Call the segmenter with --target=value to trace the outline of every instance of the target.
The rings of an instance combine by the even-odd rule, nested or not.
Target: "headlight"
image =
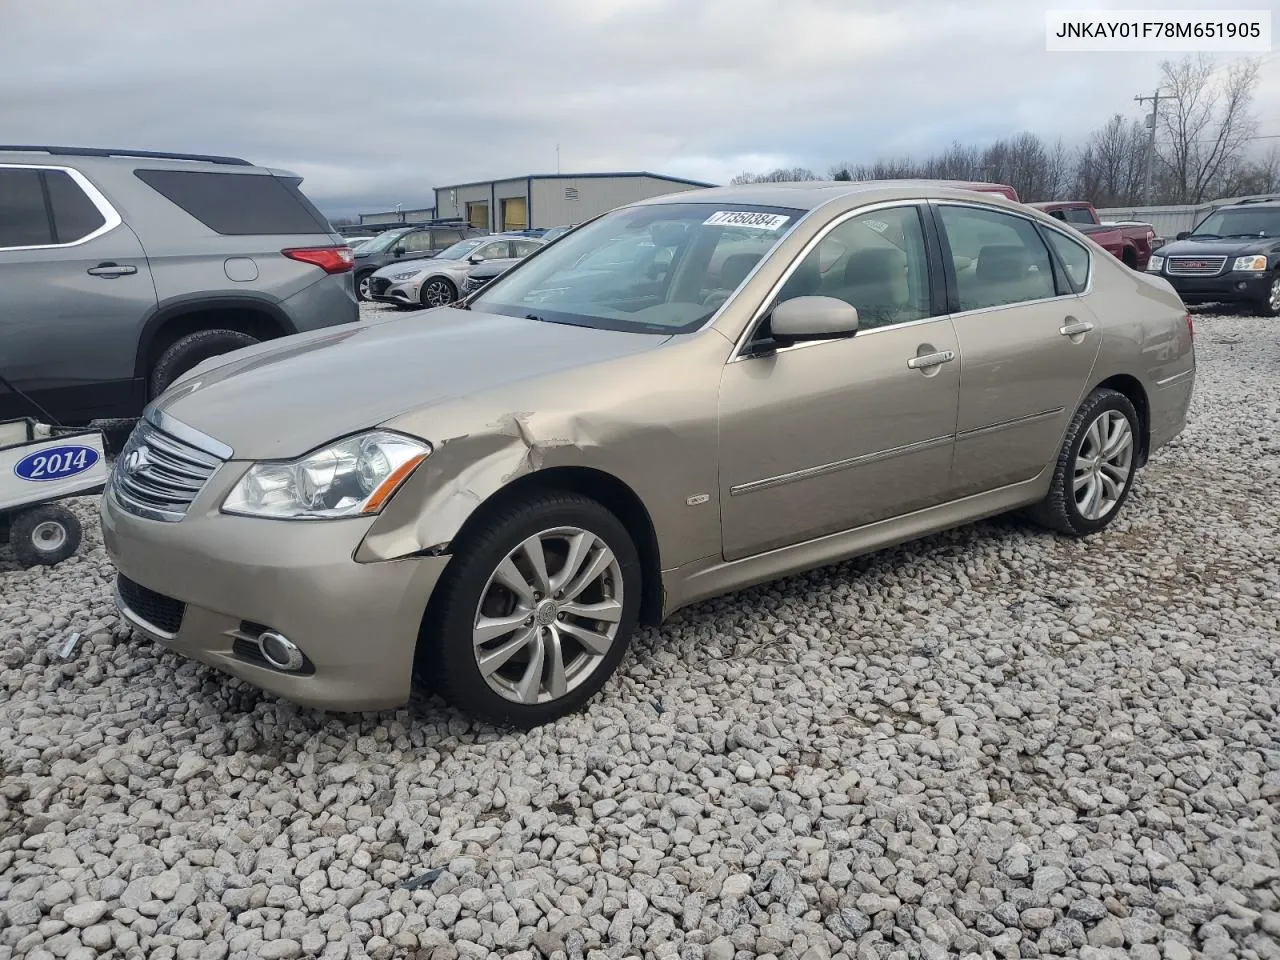
[[[1233,264],[1233,271],[1266,271],[1268,264],[1267,257],[1262,255],[1246,256],[1236,258]]]
[[[1150,256],[1146,270],[1149,272],[1160,272],[1164,266],[1165,258],[1160,256]]]
[[[222,509],[225,513],[281,519],[328,519],[377,514],[397,488],[431,452],[431,445],[397,433],[378,430],[343,439],[292,462],[256,462],[223,501]]]
[[[408,281],[413,279],[419,275],[420,271],[412,271],[393,275],[392,280],[398,282]]]

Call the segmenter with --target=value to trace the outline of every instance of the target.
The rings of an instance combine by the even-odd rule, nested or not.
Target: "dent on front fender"
[[[438,442],[430,455],[385,508],[356,551],[354,559],[359,562],[388,561],[420,553],[448,554],[450,543],[475,509],[493,494],[516,479],[551,466],[589,463],[598,444],[595,434],[579,417],[550,418],[523,411],[501,416],[482,433],[462,435]]]

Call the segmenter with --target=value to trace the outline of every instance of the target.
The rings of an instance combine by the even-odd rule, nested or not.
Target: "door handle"
[[[105,262],[90,268],[86,272],[90,275],[111,278],[133,274],[137,274],[137,267],[129,264],[119,264],[112,262]]]
[[[952,361],[955,357],[954,351],[947,350],[910,358],[907,362],[907,366],[912,369],[925,369]]]
[[[1082,335],[1091,331],[1095,327],[1091,322],[1085,321],[1067,323],[1060,328],[1060,334],[1067,337]]]

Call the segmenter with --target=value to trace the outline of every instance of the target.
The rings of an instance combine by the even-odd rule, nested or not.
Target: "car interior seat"
[[[874,248],[851,251],[846,261],[840,297],[855,306],[859,312],[860,326],[882,326],[896,322],[908,306],[910,297],[905,253],[897,249]]]

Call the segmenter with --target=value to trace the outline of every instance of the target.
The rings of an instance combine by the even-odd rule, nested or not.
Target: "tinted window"
[[[1071,208],[1064,211],[1064,218],[1066,222],[1082,224],[1092,224],[1095,222],[1089,210],[1084,208]]]
[[[1080,292],[1087,286],[1090,266],[1090,258],[1087,249],[1079,243],[1052,229],[1044,231],[1050,245],[1062,262],[1065,272],[1074,292]]]
[[[65,171],[46,171],[45,178],[54,221],[56,243],[71,243],[81,239],[104,225],[105,218],[77,183]]]
[[[514,254],[515,257],[523,257],[527,256],[540,248],[543,244],[522,240],[517,240],[513,242]]]
[[[1053,272],[1048,251],[1033,224],[1022,218],[992,210],[946,205],[941,205],[939,210],[955,273],[960,311],[973,310],[1048,298],[1056,295]]]
[[[402,247],[409,252],[423,252],[434,249],[433,238],[429,231],[417,231],[404,236],[396,246]]]
[[[214,231],[226,235],[328,234],[330,226],[299,191],[294,180],[263,174],[213,173],[178,170],[141,170],[135,171],[137,177]]]
[[[432,231],[434,238],[433,247],[442,249],[446,248],[464,238],[461,230],[437,229]]]
[[[0,169],[0,247],[12,247],[45,245],[53,243],[53,235],[41,185],[40,172],[35,170]]]
[[[1280,207],[1230,208],[1216,211],[1194,228],[1193,235],[1200,235],[1227,237],[1273,237],[1280,236]]]
[[[778,300],[808,295],[835,297],[853,305],[858,310],[860,328],[876,328],[930,317],[930,293],[927,255],[919,211],[914,205],[882,209],[851,218],[830,231],[809,254],[784,285]]]

